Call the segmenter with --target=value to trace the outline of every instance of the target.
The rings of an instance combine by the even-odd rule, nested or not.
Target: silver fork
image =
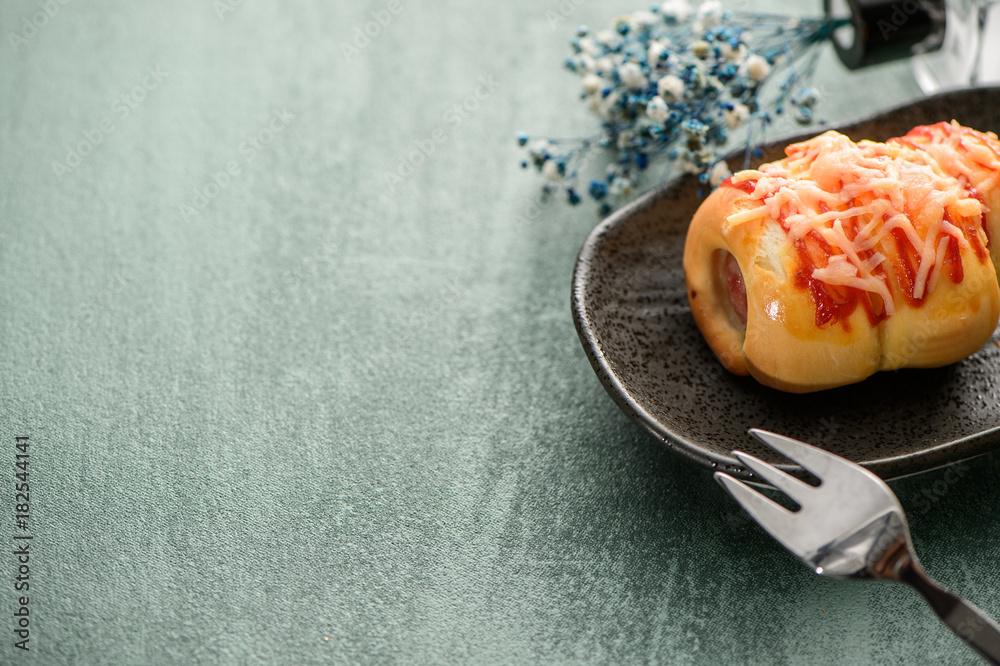
[[[737,451],[732,452],[747,468],[785,494],[801,508],[791,511],[727,474],[716,471],[715,478],[765,530],[818,574],[849,578],[889,579],[909,584],[921,594],[936,613],[953,632],[988,662],[1000,665],[1000,626],[972,604],[943,588],[927,576],[917,562],[904,512],[893,492],[880,478],[855,463],[800,441],[759,429],[751,429],[750,433],[765,444],[797,463],[821,481],[820,486],[812,486],[750,455]]]

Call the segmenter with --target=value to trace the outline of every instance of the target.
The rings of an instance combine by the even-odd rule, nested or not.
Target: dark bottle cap
[[[941,48],[945,32],[945,0],[824,0],[824,9],[827,16],[833,18],[851,19],[851,24],[837,29],[833,36],[834,45],[839,57],[848,68],[853,69],[905,58]]]

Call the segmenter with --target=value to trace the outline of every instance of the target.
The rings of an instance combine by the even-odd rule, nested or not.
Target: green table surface
[[[602,26],[642,3],[422,0],[348,2],[5,0],[0,7],[0,471],[0,664],[329,664],[368,663],[965,664],[977,662],[910,589],[889,584],[836,581],[814,576],[747,519],[707,472],[672,455],[640,432],[610,401],[585,359],[569,313],[570,279],[577,250],[598,219],[592,207],[538,202],[539,177],[519,169],[515,131],[565,136],[591,134],[597,123],[577,101],[578,80],[560,67],[576,23]],[[1000,617],[1000,513],[996,509],[1000,457],[993,453],[965,465],[895,482],[926,569],[943,583]],[[817,81],[828,120],[851,118],[920,94],[905,62],[850,74],[825,51]],[[29,436],[30,516],[27,531],[16,528],[16,436]],[[19,536],[30,535],[30,593],[16,591]],[[28,596],[30,651],[15,648],[20,596]],[[434,151],[398,180],[389,175],[428,140]],[[365,44],[357,32],[381,16],[384,24]],[[736,8],[789,11],[780,4],[749,1]]]

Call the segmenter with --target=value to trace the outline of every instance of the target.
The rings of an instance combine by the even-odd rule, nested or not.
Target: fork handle
[[[911,561],[899,571],[899,579],[917,590],[946,625],[961,639],[988,662],[1000,666],[1000,626],[974,605],[940,586],[923,572],[919,565]]]

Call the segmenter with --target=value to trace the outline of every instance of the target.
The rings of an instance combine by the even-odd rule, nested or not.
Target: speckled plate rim
[[[655,207],[684,176],[679,176],[669,180],[610,215],[594,228],[583,243],[575,264],[572,279],[572,309],[574,324],[585,352],[602,385],[619,408],[638,426],[674,453],[700,466],[729,473],[745,480],[753,477],[734,457],[721,455],[705,448],[701,444],[666,427],[640,405],[622,383],[601,350],[598,334],[589,323],[587,286],[593,261],[606,238],[637,215]],[[989,453],[1000,443],[1000,425],[951,441],[927,447],[908,454],[856,461],[884,479],[892,479],[915,475]],[[876,120],[920,103],[976,92],[983,92],[1000,95],[1000,86],[948,90],[929,96],[908,101],[868,115],[834,124],[819,125],[769,141],[767,145],[786,144],[807,139],[827,130],[837,130]],[[731,162],[744,154],[744,149],[738,148],[722,157]],[[800,471],[797,465],[778,465],[782,469],[793,472]],[[733,441],[733,448],[738,449],[742,443]]]

